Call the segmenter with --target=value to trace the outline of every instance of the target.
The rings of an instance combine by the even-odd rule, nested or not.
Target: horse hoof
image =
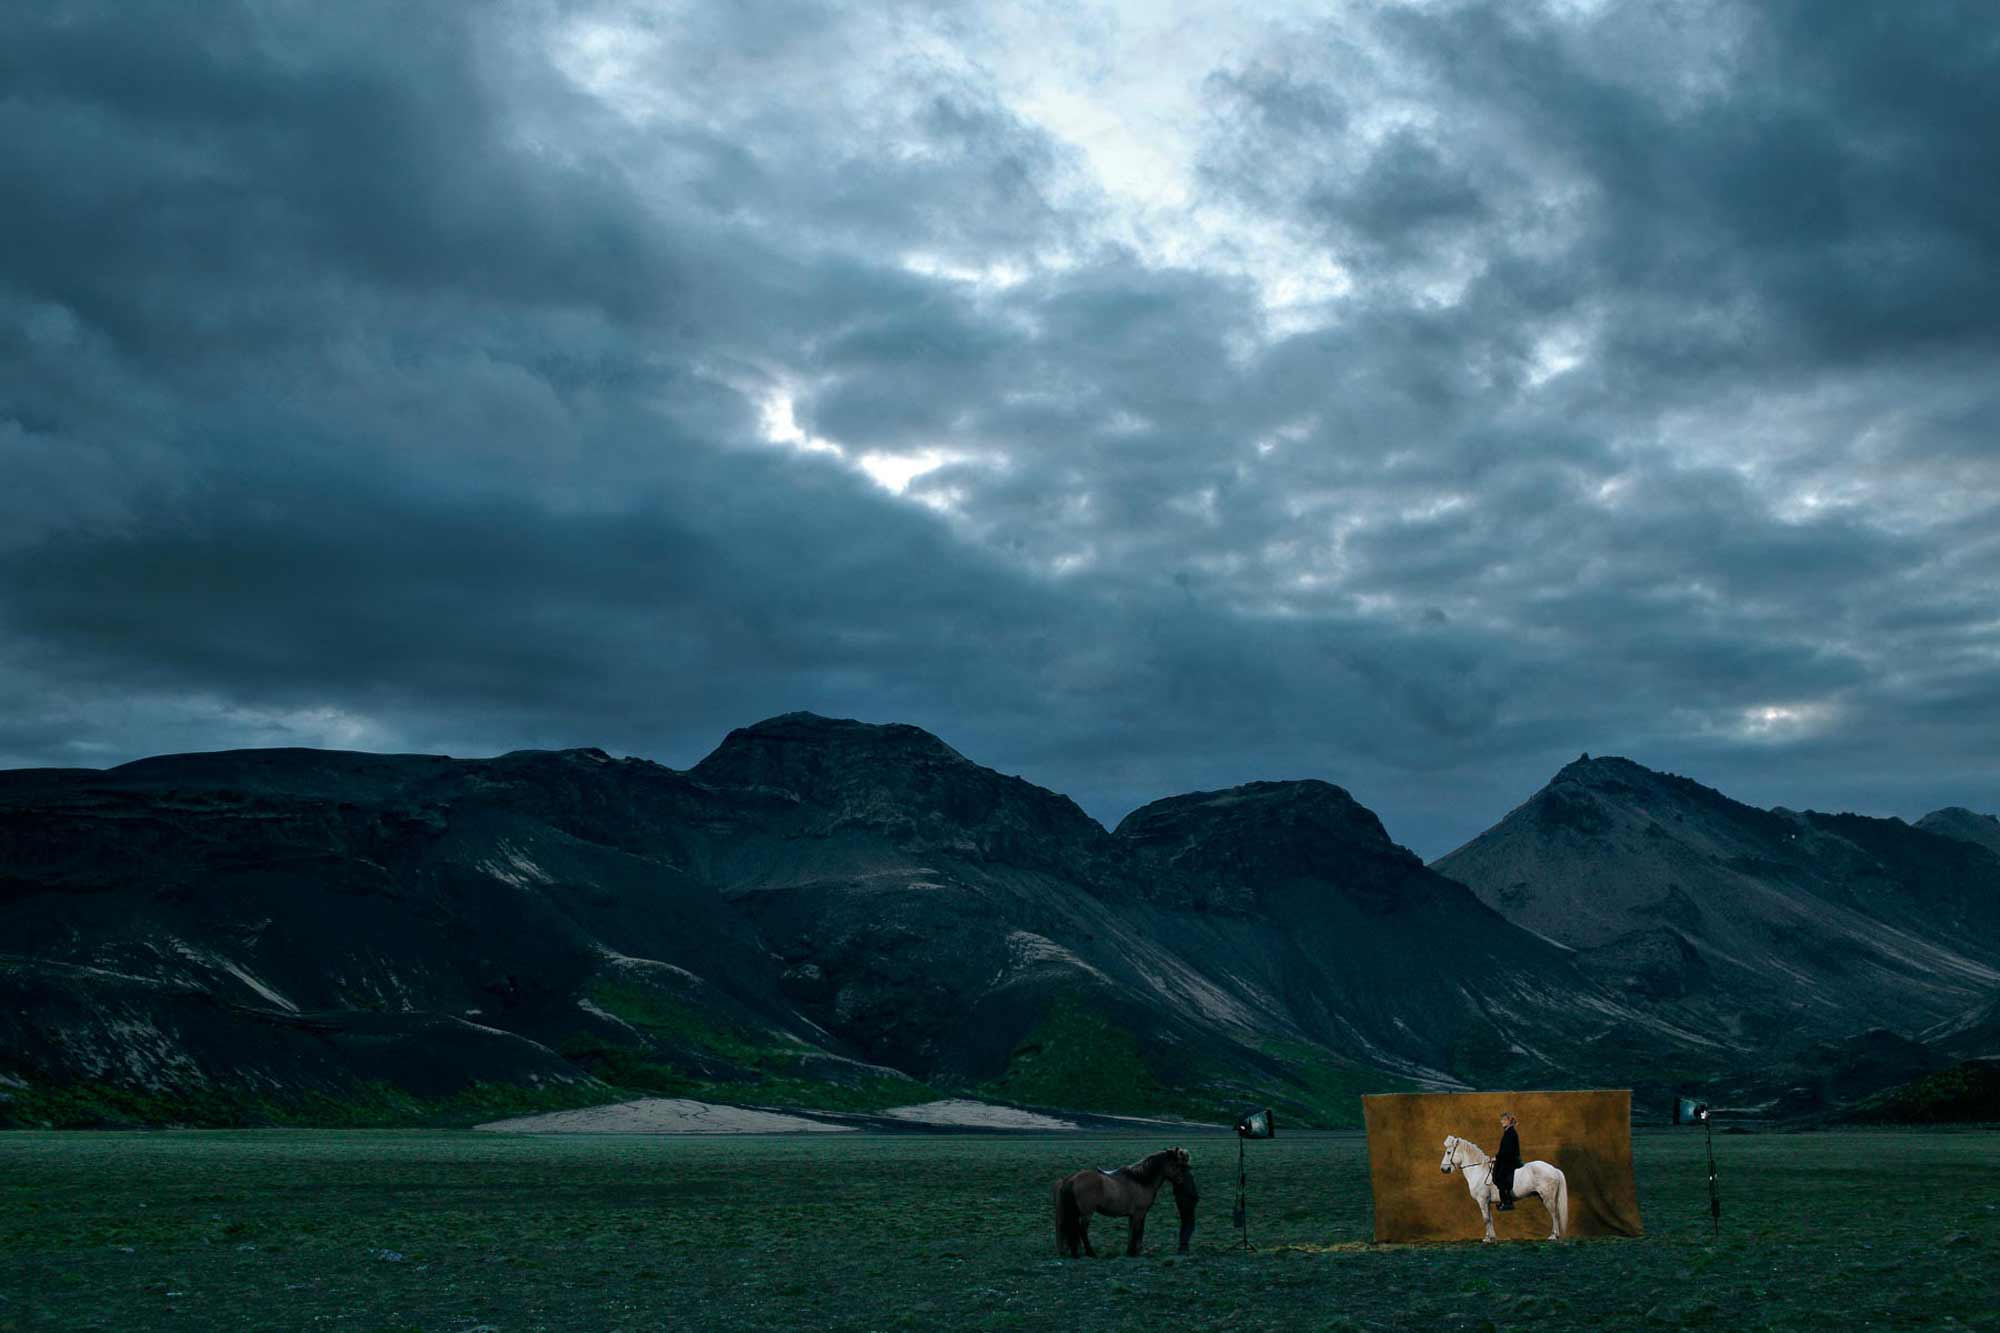
[[[1495,1237],[1491,1235],[1482,1237],[1482,1244],[1489,1244],[1494,1243]]]

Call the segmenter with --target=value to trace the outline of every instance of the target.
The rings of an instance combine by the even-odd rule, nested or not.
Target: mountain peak
[[[1210,900],[1235,910],[1250,910],[1269,886],[1306,880],[1369,885],[1386,872],[1390,880],[1421,868],[1420,858],[1393,843],[1376,815],[1339,786],[1317,779],[1254,782],[1223,790],[1188,793],[1153,802],[1126,815],[1113,834],[1137,852],[1192,883],[1206,885]]]
[[[1106,831],[1067,797],[975,763],[931,733],[909,724],[877,724],[800,712],[781,715],[729,733],[721,744],[687,773],[694,780],[714,788],[764,791],[800,801],[813,830],[873,830],[908,848],[959,848],[992,859],[1012,859],[1021,864],[1055,864],[1059,848],[1102,847]]]
[[[2000,818],[1990,814],[1984,814],[1963,806],[1950,806],[1931,812],[1917,822],[1920,827],[1932,821],[1943,823],[1967,823],[2000,827]]]
[[[1916,822],[1915,827],[1926,832],[1981,846],[2000,856],[2000,819],[1963,807],[1953,806],[1931,812]]]
[[[1513,819],[1524,814],[1544,822],[1575,825],[1585,831],[1600,823],[1599,814],[1618,808],[1649,818],[1659,817],[1666,809],[1701,810],[1708,817],[1731,822],[1749,822],[1766,831],[1785,821],[1785,814],[1745,805],[1717,790],[1681,775],[1652,769],[1622,756],[1591,756],[1586,753],[1559,770],[1544,787],[1507,818]]]
[[[1558,771],[1551,780],[1551,784],[1568,781],[1591,785],[1626,784],[1639,779],[1657,778],[1666,776],[1622,756],[1602,755],[1594,757],[1585,752]]]
[[[776,716],[730,732],[719,746],[689,771],[699,780],[720,785],[758,785],[799,789],[801,782],[821,775],[831,768],[844,769],[867,763],[921,763],[977,767],[936,736],[916,726],[898,723],[877,724],[798,711]]]
[[[1254,781],[1227,789],[1186,793],[1154,801],[1130,813],[1115,830],[1121,836],[1141,836],[1166,821],[1198,814],[1210,820],[1231,820],[1242,814],[1263,818],[1287,810],[1316,813],[1325,818],[1336,820],[1361,841],[1388,843],[1388,837],[1378,818],[1344,789],[1320,779]]]
[[[557,749],[522,749],[507,752],[498,757],[497,762],[523,762],[550,759],[572,762],[603,763],[611,762],[612,758],[606,751],[594,746],[585,746]]]

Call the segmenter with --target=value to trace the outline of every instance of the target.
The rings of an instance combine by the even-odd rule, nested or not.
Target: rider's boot
[[[1497,1206],[1499,1211],[1509,1211],[1514,1209],[1515,1203],[1513,1192],[1503,1188],[1499,1193],[1499,1202]]]

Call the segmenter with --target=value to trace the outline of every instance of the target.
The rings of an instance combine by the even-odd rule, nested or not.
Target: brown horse
[[[1097,1214],[1129,1217],[1128,1256],[1140,1254],[1146,1215],[1163,1184],[1171,1183],[1183,1205],[1183,1241],[1191,1231],[1194,1194],[1188,1151],[1175,1147],[1151,1154],[1132,1164],[1109,1171],[1098,1169],[1079,1171],[1057,1182],[1054,1192],[1056,1239],[1058,1256],[1096,1255],[1088,1234],[1090,1219]]]

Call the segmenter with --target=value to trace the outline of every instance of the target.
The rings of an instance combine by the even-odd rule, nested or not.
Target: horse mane
[[[1462,1136],[1453,1135],[1452,1137],[1460,1144],[1472,1149],[1481,1158],[1473,1165],[1489,1165],[1492,1159],[1479,1144]]]
[[[1139,1161],[1119,1169],[1123,1173],[1132,1177],[1143,1185],[1153,1185],[1164,1169],[1165,1160],[1171,1156],[1175,1150],[1170,1148],[1150,1154]]]

